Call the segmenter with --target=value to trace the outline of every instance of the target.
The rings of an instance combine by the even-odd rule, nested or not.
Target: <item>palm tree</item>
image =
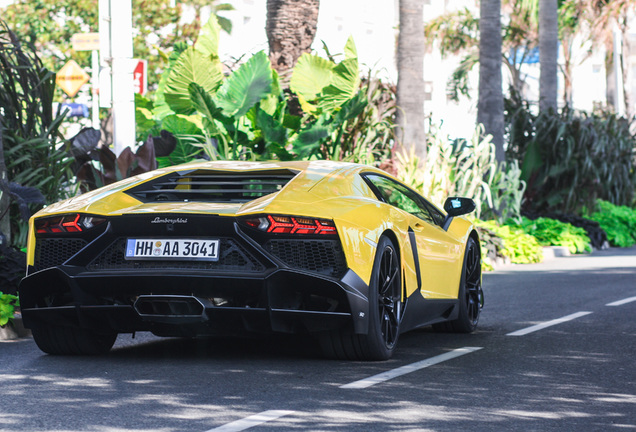
[[[498,161],[505,161],[505,155],[503,146],[504,124],[504,110],[502,84],[502,45],[501,22],[501,0],[482,0],[480,4],[479,45],[479,88],[477,121],[484,125],[485,133],[492,135],[496,150],[496,157]]]
[[[539,0],[539,41],[540,63],[539,98],[539,106],[540,110],[557,109],[557,75],[558,33],[558,7],[557,0]]]
[[[289,82],[291,71],[301,54],[310,52],[317,28],[319,6],[320,0],[267,0],[267,8],[266,31],[269,47],[269,55],[272,66],[281,76],[281,84],[286,88]]]
[[[616,83],[615,71],[617,66],[623,78],[623,88],[617,91],[622,91],[625,104],[625,112],[629,118],[631,111],[631,104],[628,95],[627,60],[631,54],[628,33],[628,23],[630,12],[636,9],[636,0],[588,0],[593,41],[604,43],[606,50],[606,58],[605,62],[608,86],[607,100],[609,105],[619,110],[615,99]],[[619,53],[615,54],[615,44],[619,48]],[[618,26],[618,32],[614,31]],[[614,62],[619,62],[616,66]]]
[[[397,107],[396,122],[398,126],[397,137],[403,148],[409,150],[413,149],[423,163],[426,157],[426,148],[424,124],[424,91],[423,68],[425,48],[423,17],[423,0],[399,0],[399,31],[397,51],[397,69],[398,73],[397,90]]]

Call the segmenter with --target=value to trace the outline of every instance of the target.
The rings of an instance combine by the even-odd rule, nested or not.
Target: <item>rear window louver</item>
[[[143,202],[187,202],[244,203],[281,190],[298,172],[282,168],[281,170],[237,172],[202,170],[174,172],[149,181],[125,191],[126,193]]]

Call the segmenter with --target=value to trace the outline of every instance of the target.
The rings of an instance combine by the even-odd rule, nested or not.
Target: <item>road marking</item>
[[[593,313],[585,311],[572,314],[564,317],[549,321],[529,327],[513,332],[507,334],[507,336],[522,336],[542,329],[575,319]]]
[[[294,413],[294,411],[278,410],[270,410],[250,416],[240,420],[235,421],[207,431],[205,432],[237,432],[245,430],[262,424]]]
[[[364,379],[340,386],[340,388],[347,389],[360,389],[367,388],[374,385],[427,367],[482,349],[484,347],[464,347],[427,359],[375,375]]]
[[[606,304],[606,306],[618,306],[632,302],[636,301],[636,296],[634,297],[632,297],[621,300]]]

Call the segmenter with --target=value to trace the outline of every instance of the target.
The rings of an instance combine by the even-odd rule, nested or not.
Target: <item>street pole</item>
[[[102,66],[109,69],[110,93],[110,106],[112,106],[114,151],[117,156],[127,147],[133,147],[135,143],[135,115],[133,73],[132,14],[132,0],[99,0],[100,46]],[[102,106],[109,104],[101,100]]]
[[[613,31],[614,57],[614,70],[616,86],[615,95],[616,112],[619,117],[625,116],[625,100],[623,91],[624,89],[624,84],[621,66],[622,56],[622,35],[617,24],[614,24]]]
[[[99,84],[98,80],[99,72],[99,57],[98,50],[92,50],[91,80],[92,90],[92,127],[100,131],[99,110],[98,92]]]

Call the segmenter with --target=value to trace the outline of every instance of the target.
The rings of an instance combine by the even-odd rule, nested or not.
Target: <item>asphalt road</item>
[[[484,276],[486,303],[478,332],[471,335],[444,334],[425,329],[401,335],[399,351],[391,361],[370,363],[323,360],[316,356],[312,342],[295,338],[242,340],[232,339],[196,340],[160,339],[148,335],[120,336],[113,351],[105,357],[58,357],[41,354],[31,339],[0,343],[0,431],[184,431],[205,432],[215,430],[285,431],[294,430],[331,431],[636,431],[636,248],[604,251],[588,256],[558,258],[539,265],[509,267]]]

